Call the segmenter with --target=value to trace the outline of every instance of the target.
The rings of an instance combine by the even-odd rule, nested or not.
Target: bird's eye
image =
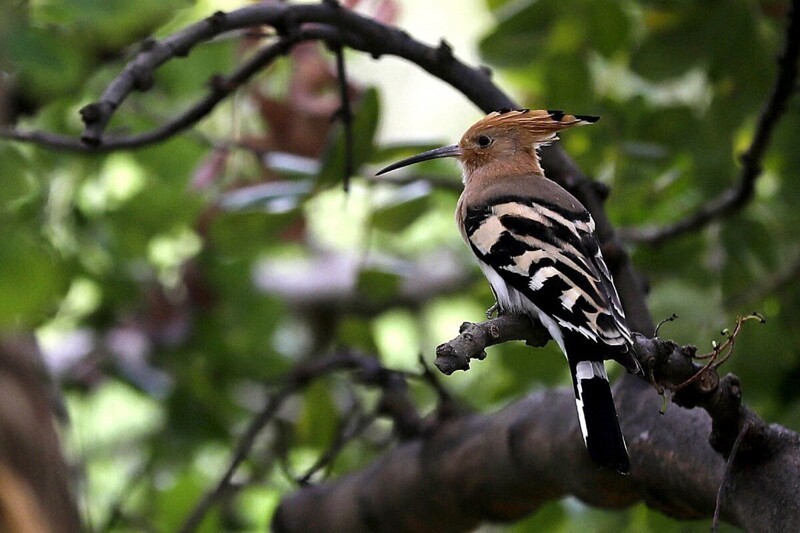
[[[487,147],[492,143],[492,139],[486,135],[482,135],[478,137],[477,141],[478,145],[482,148],[486,148]]]

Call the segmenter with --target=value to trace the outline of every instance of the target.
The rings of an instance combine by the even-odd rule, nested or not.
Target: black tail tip
[[[625,475],[629,475],[631,471],[631,466],[630,462],[627,458],[624,462],[616,462],[607,466],[614,469],[620,474]]]
[[[630,475],[631,467],[630,459],[626,451],[622,450],[613,450],[617,453],[608,454],[609,450],[597,450],[590,448],[589,453],[591,459],[598,467],[605,468],[610,468],[623,475]]]
[[[599,116],[587,115],[568,115],[584,122],[593,123],[597,122],[600,118]],[[560,110],[551,109],[553,110],[547,110],[547,112],[554,121],[561,121],[567,114]]]

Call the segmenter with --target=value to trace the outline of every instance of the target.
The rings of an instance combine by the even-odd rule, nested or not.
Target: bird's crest
[[[574,126],[589,124],[597,121],[600,117],[585,115],[575,115],[567,114],[559,110],[536,110],[522,109],[518,110],[502,109],[491,113],[471,126],[464,135],[463,139],[469,139],[486,132],[523,132],[526,138],[533,144],[541,145],[557,140],[558,131]]]

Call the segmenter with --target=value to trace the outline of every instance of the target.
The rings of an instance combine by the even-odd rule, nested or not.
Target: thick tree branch
[[[741,157],[742,168],[734,185],[700,207],[696,212],[677,222],[660,227],[624,228],[619,231],[621,237],[626,241],[656,246],[683,234],[698,230],[714,220],[730,215],[745,206],[753,197],[756,182],[762,171],[762,161],[773,133],[786,109],[789,100],[796,91],[798,78],[798,58],[800,54],[800,0],[793,0],[786,32],[784,47],[778,58],[778,72],[770,95],[761,111],[755,133],[749,148]]]
[[[660,401],[647,384],[629,375],[615,393],[623,431],[627,436],[633,464],[630,477],[598,469],[589,461],[579,433],[572,391],[565,389],[546,390],[524,398],[491,415],[467,415],[450,420],[428,436],[403,444],[365,469],[326,484],[305,488],[284,499],[272,522],[275,532],[307,531],[461,531],[476,527],[482,521],[516,521],[549,501],[571,494],[594,506],[617,509],[641,501],[673,517],[687,519],[710,518],[725,467],[724,460],[708,446],[705,439],[711,424],[702,411],[673,409],[658,415]],[[734,460],[720,510],[724,520],[752,531],[787,531],[800,524],[800,499],[796,482],[800,475],[800,436],[777,426],[769,426],[763,439],[770,452],[756,464]]]
[[[682,347],[671,341],[635,334],[634,350],[646,374],[640,377],[662,391],[671,391],[672,399],[677,405],[687,408],[701,407],[709,414],[713,423],[709,439],[713,448],[727,458],[743,426],[749,426],[748,438],[742,448],[746,453],[757,454],[764,453],[759,448],[766,425],[757,415],[741,403],[740,379],[730,374],[720,379],[714,360],[704,366],[695,363],[696,349],[692,346]],[[525,340],[529,345],[543,346],[550,337],[539,322],[532,324],[528,317],[516,315],[503,315],[482,323],[466,323],[462,325],[459,336],[439,346],[436,351],[436,365],[443,373],[450,374],[456,370],[467,370],[470,358],[481,359],[486,357],[485,348],[508,340]],[[734,332],[727,342],[731,349],[744,319],[740,319]]]

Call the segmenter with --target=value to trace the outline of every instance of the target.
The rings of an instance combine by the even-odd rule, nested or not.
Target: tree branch
[[[660,227],[624,228],[618,230],[622,239],[629,242],[640,243],[656,246],[681,235],[700,229],[717,219],[731,215],[746,205],[753,197],[756,182],[762,171],[762,161],[773,133],[786,109],[789,100],[796,90],[798,75],[798,58],[800,54],[800,0],[792,0],[783,49],[778,58],[778,72],[770,95],[761,111],[755,133],[749,148],[741,157],[742,168],[734,185],[700,207],[696,212],[677,222]]]
[[[249,455],[258,436],[273,419],[280,408],[288,398],[318,378],[342,370],[357,371],[360,382],[379,388],[383,394],[379,406],[380,414],[390,417],[395,422],[395,431],[402,440],[421,435],[427,423],[419,416],[414,405],[411,401],[405,377],[399,372],[384,368],[377,359],[346,352],[342,352],[329,357],[297,365],[291,374],[283,380],[281,388],[268,398],[263,409],[251,420],[236,446],[225,471],[217,482],[196,504],[180,528],[180,533],[188,533],[196,530],[210,509],[230,491],[234,474]],[[334,447],[341,447],[344,443],[334,443]]]
[[[139,53],[108,86],[99,100],[84,107],[81,114],[86,126],[80,141],[69,136],[43,132],[24,132],[11,129],[0,129],[0,137],[26,142],[36,142],[55,149],[94,153],[141,147],[164,139],[194,124],[209,113],[218,103],[254,74],[302,40],[321,40],[335,47],[344,46],[369,53],[374,57],[393,55],[407,59],[458,89],[486,112],[514,104],[509,97],[492,84],[485,69],[472,68],[458,61],[445,43],[433,48],[418,42],[402,31],[326,2],[321,4],[261,4],[249,6],[227,13],[218,12],[203,21],[190,25],[159,41],[152,39],[145,41]],[[150,88],[154,71],[168,60],[187,55],[194,46],[227,32],[262,25],[275,27],[280,36],[277,42],[261,51],[226,78],[217,78],[208,94],[179,116],[150,132],[114,137],[105,135],[105,130],[115,112],[132,92]]]
[[[461,325],[458,337],[437,347],[435,365],[443,373],[449,375],[458,370],[469,370],[469,359],[476,359],[483,360],[486,356],[485,348],[513,340],[524,340],[529,346],[543,346],[550,340],[550,336],[546,329],[538,321],[532,322],[528,317],[506,314],[482,323],[472,323],[466,322]]]
[[[589,460],[580,437],[571,389],[551,389],[530,395],[490,415],[466,415],[449,420],[430,435],[403,444],[368,467],[330,483],[304,488],[284,499],[273,518],[272,527],[275,532],[310,531],[464,531],[475,527],[482,521],[504,522],[520,519],[547,502],[570,494],[593,506],[617,509],[640,501],[678,519],[696,519],[713,515],[716,495],[725,467],[723,459],[709,447],[704,437],[711,427],[708,419],[701,411],[671,410],[659,416],[659,401],[647,384],[628,375],[615,393],[623,431],[628,437],[633,466],[631,476],[621,476],[606,470],[598,470]],[[764,438],[769,453],[755,465],[735,459],[722,501],[721,515],[725,521],[753,531],[791,531],[800,521],[800,497],[796,481],[800,475],[800,436],[777,426],[768,426]]]
[[[339,45],[334,47],[334,53],[336,58],[337,76],[340,94],[340,107],[336,115],[341,121],[344,131],[344,166],[343,187],[346,193],[349,189],[349,185],[350,179],[355,171],[353,159],[353,116],[348,91],[348,85],[343,47]]]
[[[680,346],[671,341],[634,334],[634,352],[646,374],[638,377],[658,388],[662,395],[665,390],[672,391],[672,401],[684,408],[701,407],[709,414],[713,423],[709,439],[714,450],[727,457],[743,426],[749,425],[748,439],[742,449],[753,455],[765,453],[759,449],[761,437],[767,425],[753,412],[741,403],[740,379],[730,373],[721,379],[717,372],[718,365],[712,358],[727,349],[731,350],[745,318],[740,318],[725,344],[719,346],[718,350],[700,358],[712,359],[704,367],[695,363],[696,348],[692,346]],[[436,348],[436,365],[443,373],[450,374],[456,370],[467,370],[471,358],[482,359],[486,357],[485,348],[508,340],[523,340],[531,346],[544,346],[550,336],[539,322],[532,324],[528,317],[517,315],[503,315],[482,323],[466,323],[461,326],[459,336]]]
[[[208,93],[181,113],[151,131],[127,136],[94,138],[99,123],[107,124],[116,107],[109,105],[91,104],[83,108],[82,115],[85,121],[87,116],[91,119],[97,114],[97,121],[90,131],[94,133],[84,133],[80,140],[70,136],[38,131],[24,132],[13,129],[0,128],[0,137],[15,140],[34,143],[54,149],[87,153],[101,153],[142,147],[163,141],[195,124],[210,113],[215,107],[248,80],[279,57],[289,52],[293,46],[303,41],[324,38],[335,40],[337,33],[325,28],[315,28],[300,31],[288,36],[280,38],[274,43],[264,47],[227,77],[215,76],[210,80]],[[108,110],[108,116],[101,120],[99,117],[102,109]]]

